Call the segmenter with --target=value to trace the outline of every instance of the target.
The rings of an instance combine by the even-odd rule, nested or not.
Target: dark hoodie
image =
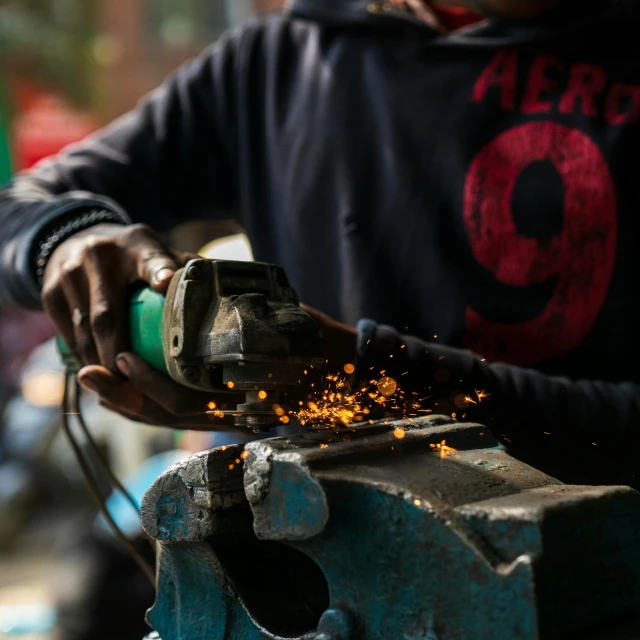
[[[537,23],[515,24],[491,20],[444,37],[387,4],[362,0],[294,0],[285,15],[259,19],[229,34],[180,71],[130,113],[96,135],[19,178],[0,195],[0,304],[36,308],[41,304],[34,274],[35,240],[51,222],[96,206],[115,209],[160,231],[194,218],[237,218],[247,230],[257,259],[282,264],[304,301],[347,323],[374,318],[360,325],[360,372],[385,369],[406,387],[430,396],[437,409],[485,422],[522,457],[565,480],[634,483],[636,443],[640,442],[640,331],[636,330],[640,315],[640,178],[640,65],[637,4],[581,2],[576,10]],[[491,397],[478,405],[461,400],[481,389]]]

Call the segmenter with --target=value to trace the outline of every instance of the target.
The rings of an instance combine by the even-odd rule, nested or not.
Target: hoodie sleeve
[[[32,265],[36,241],[60,218],[98,209],[114,212],[126,223],[145,223],[163,232],[182,222],[205,217],[232,218],[236,200],[236,181],[231,169],[234,132],[233,77],[236,40],[232,35],[227,35],[193,62],[183,67],[129,113],[97,133],[15,178],[0,194],[0,306],[13,306],[36,309],[40,307],[40,296]]]
[[[358,348],[358,368],[361,376],[377,376],[382,371],[396,379],[409,394],[417,393],[423,401],[423,406],[437,413],[454,414],[459,418],[484,424],[516,455],[536,466],[552,465],[545,471],[559,477],[579,463],[584,470],[598,465],[603,472],[608,460],[614,471],[601,483],[635,484],[636,468],[640,472],[636,460],[640,436],[640,386],[631,382],[609,382],[594,380],[577,380],[546,375],[538,371],[504,364],[488,363],[470,351],[426,342],[416,337],[403,335],[390,327],[364,320],[359,323]],[[623,460],[628,453],[630,457],[627,468]],[[586,483],[583,476],[577,475],[577,482]]]

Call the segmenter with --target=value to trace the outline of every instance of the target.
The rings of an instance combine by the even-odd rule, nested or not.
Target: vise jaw
[[[640,495],[628,487],[569,487],[510,457],[485,427],[434,417],[333,432],[308,433],[203,452],[167,470],[147,493],[143,506],[143,527],[158,544],[158,596],[147,618],[162,640],[548,640],[595,637],[605,640],[640,637],[616,634],[610,621],[640,609]],[[443,458],[442,441],[458,452]],[[601,635],[588,635],[599,622],[606,626]]]

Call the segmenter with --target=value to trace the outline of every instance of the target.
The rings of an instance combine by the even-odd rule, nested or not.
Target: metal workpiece
[[[485,427],[434,417],[257,441],[246,445],[204,452],[168,470],[147,493],[143,507],[143,526],[159,547],[157,601],[147,617],[163,640],[281,640],[546,640],[567,639],[608,624],[603,640],[614,639],[611,621],[640,607],[640,494],[625,487],[570,487],[510,457]]]

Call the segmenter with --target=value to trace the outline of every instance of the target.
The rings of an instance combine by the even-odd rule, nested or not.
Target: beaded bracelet
[[[34,257],[34,265],[38,286],[42,288],[45,270],[52,253],[64,242],[75,234],[97,225],[105,223],[126,225],[127,221],[117,212],[105,209],[95,209],[79,214],[75,213],[74,217],[64,219],[52,230],[43,232],[42,240],[36,242],[38,252]]]

